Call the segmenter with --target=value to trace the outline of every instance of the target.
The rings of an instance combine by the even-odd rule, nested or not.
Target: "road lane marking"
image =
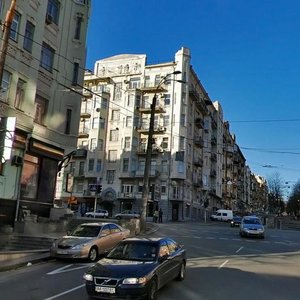
[[[60,268],[54,270],[50,272],[46,273],[46,275],[51,275],[67,272],[77,270],[91,266],[90,262],[89,264],[83,264],[83,265],[71,268],[69,268],[73,266],[73,264],[67,265]]]
[[[228,263],[229,260],[227,260],[219,266],[218,269],[221,269],[224,265]]]
[[[51,300],[62,296],[69,293],[81,288],[85,286],[85,284],[83,284],[81,285],[71,289],[67,290],[66,291],[61,293],[45,299],[43,300]]]
[[[243,246],[239,248],[235,253],[237,253],[241,251],[244,247]]]

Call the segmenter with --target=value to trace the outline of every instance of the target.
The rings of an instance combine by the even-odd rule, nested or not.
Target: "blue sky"
[[[87,68],[92,69],[96,60],[123,53],[138,54],[146,54],[148,63],[156,63],[174,60],[175,53],[183,46],[190,48],[192,56],[191,63],[212,100],[218,100],[222,105],[225,119],[229,121],[231,130],[236,136],[239,145],[253,173],[268,177],[278,172],[283,181],[296,182],[300,177],[300,100],[300,20],[299,16],[300,0],[191,0],[187,1],[171,0],[125,0],[93,0],[91,17],[88,30],[87,55]]]

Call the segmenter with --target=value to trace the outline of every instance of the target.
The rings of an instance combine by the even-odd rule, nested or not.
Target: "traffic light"
[[[97,192],[98,194],[102,192],[102,185],[98,185],[97,188]]]

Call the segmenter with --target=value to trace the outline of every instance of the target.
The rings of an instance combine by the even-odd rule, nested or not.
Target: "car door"
[[[109,224],[105,224],[102,228],[100,232],[98,237],[98,241],[97,246],[98,244],[99,253],[101,253],[106,252],[112,248],[112,246],[113,242],[112,242],[110,229]]]
[[[117,244],[122,240],[125,238],[124,232],[115,224],[109,224],[111,234],[111,238],[112,246],[113,247]]]
[[[159,266],[157,269],[157,273],[159,280],[159,288],[163,286],[170,280],[170,276],[172,273],[172,266],[173,262],[169,259],[170,253],[168,246],[166,240],[162,241],[159,247],[158,256],[159,262]]]

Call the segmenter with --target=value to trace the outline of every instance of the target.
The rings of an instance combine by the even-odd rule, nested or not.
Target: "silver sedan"
[[[130,236],[130,230],[122,227],[114,223],[96,223],[85,223],[76,227],[74,231],[67,235],[54,241],[50,250],[50,256],[58,258],[87,258],[93,262],[98,258],[99,254],[106,253],[122,240]]]

